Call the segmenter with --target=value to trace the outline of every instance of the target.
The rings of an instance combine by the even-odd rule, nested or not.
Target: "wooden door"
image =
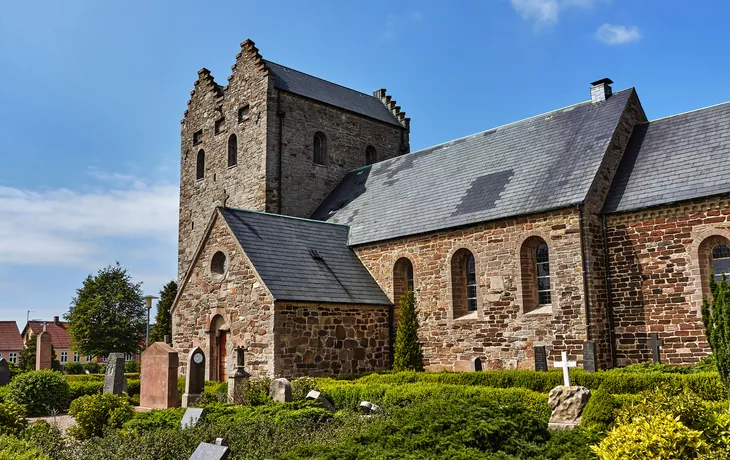
[[[228,332],[221,331],[219,337],[218,346],[219,344],[218,355],[218,380],[222,382],[227,380],[227,368],[226,364],[227,352],[226,354]]]

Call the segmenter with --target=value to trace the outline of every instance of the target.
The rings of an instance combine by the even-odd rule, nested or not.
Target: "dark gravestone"
[[[585,371],[590,372],[596,372],[597,368],[596,363],[596,346],[595,342],[589,340],[584,342],[583,347],[583,366]]]
[[[659,338],[658,333],[651,333],[649,342],[652,352],[653,363],[660,363],[660,357],[661,349],[663,345],[663,340]]]
[[[215,444],[205,443],[200,443],[190,458],[190,460],[224,460],[228,458],[230,451],[224,440],[218,437]]]
[[[535,370],[538,371],[547,372],[548,368],[546,350],[545,346],[535,346],[534,348]]]
[[[205,413],[205,408],[187,408],[181,420],[180,424],[181,428],[192,428],[196,426],[199,420]]]
[[[476,357],[471,359],[471,371],[475,372],[484,370],[483,369],[482,365],[482,361],[480,357]]]
[[[110,353],[107,360],[107,365],[104,380],[103,393],[111,393],[119,395],[123,393],[127,392],[127,382],[124,374],[125,362],[125,353]]]
[[[187,362],[187,370],[185,386],[185,392],[182,398],[182,407],[188,407],[194,405],[199,399],[203,391],[204,387],[206,360],[205,355],[200,347],[195,347],[189,354]]]
[[[0,387],[8,384],[10,380],[10,371],[8,363],[4,358],[0,358]]]

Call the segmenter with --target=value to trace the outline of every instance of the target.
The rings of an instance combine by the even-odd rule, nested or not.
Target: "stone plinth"
[[[110,353],[107,359],[107,365],[104,380],[103,393],[111,393],[119,395],[127,392],[127,382],[124,374],[125,360],[125,353]]]
[[[164,409],[178,406],[177,377],[179,362],[178,353],[167,343],[155,342],[141,354],[140,397],[140,407]]]
[[[548,403],[552,411],[552,414],[549,423],[549,428],[554,430],[565,429],[572,429],[578,426],[581,421],[582,411],[590,397],[590,392],[587,388],[580,386],[558,386],[551,390]]]
[[[45,323],[44,325],[44,330],[37,335],[36,350],[36,370],[47,369],[51,369],[52,365],[52,346],[50,333],[45,330]]]

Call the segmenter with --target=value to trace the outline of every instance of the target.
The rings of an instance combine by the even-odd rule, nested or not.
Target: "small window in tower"
[[[244,121],[248,119],[249,117],[249,106],[247,103],[245,106],[241,107],[238,111],[238,121],[239,123]]]
[[[202,143],[203,139],[203,132],[201,129],[193,134],[193,145],[197,145]]]
[[[366,165],[370,165],[377,162],[377,153],[375,148],[371,145],[366,148],[366,155],[365,163]]]
[[[222,275],[226,273],[227,269],[227,259],[224,253],[218,250],[214,255],[211,261],[211,272],[216,275]]]
[[[317,132],[314,134],[313,145],[313,161],[315,164],[324,165],[326,164],[327,156],[327,150],[326,139],[325,135],[321,132]]]
[[[237,136],[232,133],[228,140],[228,167],[237,166]]]
[[[197,156],[196,173],[196,180],[203,180],[205,173],[205,153],[203,149],[200,149]]]
[[[219,134],[225,131],[224,125],[225,123],[225,118],[221,118],[215,122],[215,134]]]

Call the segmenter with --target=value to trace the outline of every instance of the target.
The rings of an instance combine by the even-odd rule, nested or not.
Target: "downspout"
[[[616,350],[614,322],[612,295],[612,287],[609,260],[607,233],[607,220],[605,215],[602,215],[602,234],[604,253],[605,286],[607,297],[607,320],[609,331],[609,348],[612,367],[616,367]]]
[[[285,113],[281,108],[280,96],[281,92],[277,89],[277,108],[278,130],[278,138],[277,142],[278,146],[278,171],[277,175],[278,179],[277,189],[278,205],[278,214],[282,214],[283,205],[282,204],[283,199],[282,194],[283,170],[283,128]]]
[[[583,209],[582,205],[578,205],[580,233],[581,252],[583,277],[584,298],[586,325],[586,338],[588,341],[592,340],[591,325],[590,303],[589,288],[587,269],[587,259],[585,243],[585,234],[583,214]]]

